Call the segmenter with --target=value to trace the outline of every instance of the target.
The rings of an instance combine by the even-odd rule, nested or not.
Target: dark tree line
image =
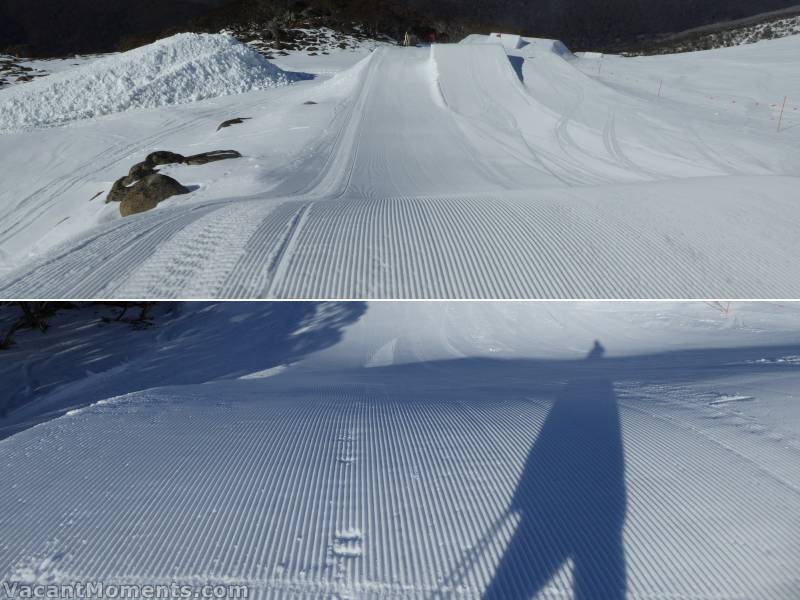
[[[797,0],[671,0],[667,2],[660,0],[440,0],[436,2],[425,0],[393,0],[425,11],[436,18],[447,20],[467,17],[487,27],[499,27],[509,32],[560,39],[576,50],[629,44],[658,35],[678,32],[703,25],[740,18],[796,5]]]
[[[419,11],[407,6],[381,0],[225,0],[224,4],[212,10],[202,18],[195,21],[195,26],[201,29],[212,31],[233,25],[245,26],[250,25],[274,30],[274,36],[279,37],[279,29],[322,24],[346,33],[352,33],[355,25],[367,28],[365,32],[371,35],[386,35],[399,40],[407,30],[426,32],[435,30],[433,20]]]
[[[621,45],[659,34],[671,33],[710,23],[743,17],[794,5],[796,0],[592,0],[102,0],[0,0],[0,52],[29,56],[57,56],[127,49],[179,31],[215,31],[241,22],[272,26],[276,34],[309,18],[320,19],[332,27],[346,30],[355,22],[363,24],[373,33],[383,33],[399,39],[406,30],[447,32],[454,41],[469,32],[486,32],[493,29],[562,39],[575,49]]]
[[[20,56],[39,57],[70,56],[76,54],[114,51],[152,41],[158,37],[186,29],[191,20],[205,14],[213,4],[219,4],[223,0],[0,0],[0,51]]]

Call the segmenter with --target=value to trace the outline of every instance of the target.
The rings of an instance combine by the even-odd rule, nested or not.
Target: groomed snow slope
[[[25,86],[16,86],[0,92],[0,131],[53,125],[80,119],[87,119],[138,108],[150,108],[184,103],[284,85],[290,82],[293,76],[284,72],[247,46],[228,35],[195,34],[183,33],[121,54],[111,55],[78,67],[37,80]]]
[[[128,365],[128,383],[156,368],[169,384],[188,370],[202,383],[202,369],[194,369],[204,331],[208,321],[218,365],[205,385],[173,385],[102,400],[0,441],[0,473],[9,485],[0,500],[0,578],[12,582],[66,583],[77,581],[248,585],[251,598],[556,598],[742,600],[794,600],[800,591],[796,568],[800,557],[800,436],[797,391],[800,380],[800,317],[796,305],[734,304],[727,318],[707,305],[424,304],[370,306],[357,322],[339,321],[345,337],[277,374],[274,369],[235,379],[261,339],[266,343],[263,366],[272,365],[294,330],[308,339],[330,336],[332,322],[315,310],[269,337],[269,315],[252,303],[184,308],[175,322],[158,315],[159,344],[142,344]],[[56,355],[43,367],[69,362],[68,347],[82,347],[71,359],[79,361],[99,340],[77,336]],[[33,365],[25,348],[48,338],[35,332],[20,338],[21,368]],[[71,396],[75,402],[109,381],[95,373]],[[381,366],[364,359],[388,344],[402,353],[380,352]],[[240,336],[238,325],[255,329],[255,335]],[[128,332],[126,340],[154,332]],[[84,322],[84,336],[97,329]],[[234,328],[225,340],[225,321]]]
[[[790,105],[782,133],[776,133],[775,109],[738,102],[712,103],[702,92],[776,98],[779,89],[800,96],[799,37],[683,57],[620,59],[597,76],[597,60],[576,58],[553,40],[530,40],[508,55],[499,43],[474,43],[420,49],[381,48],[363,63],[329,81],[240,97],[236,102],[200,103],[183,113],[153,113],[146,129],[100,169],[85,163],[69,179],[43,180],[35,192],[8,194],[0,246],[7,254],[0,295],[11,297],[550,298],[743,297],[800,297],[800,264],[797,260],[800,207],[795,200],[799,169],[797,114]],[[220,142],[249,154],[245,160],[203,170],[176,171],[179,180],[200,186],[195,194],[166,202],[150,213],[121,221],[108,211],[97,225],[97,207],[85,201],[149,149],[207,149]],[[254,121],[221,135],[213,131],[222,117],[257,115]],[[87,124],[82,136],[103,135],[100,124]],[[3,136],[0,143],[26,143],[17,136]],[[661,98],[656,95],[659,77],[666,82]],[[68,214],[64,195],[75,198]],[[280,120],[266,114],[280,106]]]

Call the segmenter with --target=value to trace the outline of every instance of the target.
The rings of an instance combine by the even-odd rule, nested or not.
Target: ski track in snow
[[[204,295],[216,296],[238,259],[244,254],[246,245],[264,218],[273,210],[273,206],[261,202],[242,205],[228,205],[209,212],[173,236],[160,248],[160,252],[152,255],[134,271],[133,276],[116,292],[121,296],[140,298],[153,297],[174,298],[182,294],[191,296]]]
[[[568,383],[558,380],[524,383],[530,374],[502,369],[498,377],[464,382],[466,373],[422,365],[397,378],[361,373],[359,383],[311,380],[257,384],[241,382],[144,392],[80,410],[2,442],[5,479],[13,484],[0,501],[0,563],[8,576],[42,581],[101,580],[108,582],[220,582],[251,585],[251,598],[343,596],[371,598],[482,597],[516,531],[534,535],[530,519],[545,519],[536,536],[525,540],[525,556],[505,556],[516,569],[516,579],[504,588],[505,597],[526,597],[541,572],[551,574],[539,598],[568,598],[577,568],[592,581],[594,598],[617,598],[607,537],[617,522],[603,511],[622,510],[628,598],[795,598],[800,588],[794,570],[800,550],[796,512],[800,496],[797,451],[758,437],[744,440],[731,422],[710,424],[691,404],[703,395],[694,387],[611,382],[609,398],[602,397],[604,375],[590,374]],[[596,505],[587,519],[569,511]],[[777,476],[763,465],[773,462],[784,472]],[[623,469],[625,492],[614,488]]]
[[[359,308],[353,303],[186,303],[155,308],[155,326],[144,330],[99,320],[98,307],[87,303],[59,314],[47,335],[23,330],[3,369],[16,398],[0,448],[4,490],[0,502],[0,581],[64,584],[79,580],[124,584],[248,585],[251,598],[509,598],[631,600],[794,600],[800,591],[796,567],[800,551],[800,432],[797,416],[799,306],[765,302],[737,303],[725,317],[705,303],[379,303]],[[315,205],[288,202],[274,206],[282,225],[255,235],[272,236],[277,247],[292,247]],[[195,226],[242,224],[222,205],[201,213]],[[193,277],[189,261],[180,276]]]
[[[655,236],[625,215],[617,223],[608,216],[626,211],[621,202],[610,197],[604,205],[576,197],[570,205],[546,195],[534,204],[523,192],[500,196],[366,200],[342,200],[334,202],[285,202],[278,207],[260,200],[198,207],[191,210],[159,211],[130,222],[116,223],[79,246],[71,246],[41,264],[34,273],[21,276],[0,291],[6,297],[176,297],[381,298],[666,297],[790,296],[795,283],[780,280],[779,274],[793,265],[790,255],[776,263],[767,261],[762,253],[738,253],[736,240],[699,239],[697,244],[688,244],[677,226],[673,238]],[[598,242],[618,235],[616,245]],[[774,248],[771,239],[766,238],[763,246]],[[728,262],[719,256],[737,256]]]
[[[661,135],[634,140],[627,134],[633,128],[658,124],[652,103],[590,79],[563,57],[550,52],[531,54],[525,62],[523,86],[499,44],[466,44],[425,49],[378,49],[361,72],[350,105],[334,119],[335,129],[275,192],[181,207],[174,203],[152,213],[103,225],[82,239],[67,241],[0,280],[0,295],[7,297],[122,297],[130,294],[162,297],[379,298],[455,298],[794,297],[800,294],[800,266],[793,259],[800,216],[793,198],[797,180],[778,170],[760,170],[758,159],[723,157],[705,139],[718,134],[722,126],[694,119],[683,132],[661,122]],[[3,235],[18,234],[87,173],[51,184],[35,193],[50,200],[21,202]],[[168,136],[168,132],[105,156],[100,168]],[[747,152],[760,153],[761,139]],[[658,107],[678,114],[679,107]],[[185,261],[202,247],[201,256]]]

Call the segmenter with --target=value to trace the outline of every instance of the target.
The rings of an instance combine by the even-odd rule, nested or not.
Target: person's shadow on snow
[[[556,399],[528,456],[508,512],[517,515],[519,522],[483,599],[531,598],[544,589],[552,577],[570,559],[572,563],[574,596],[577,600],[625,598],[626,574],[622,535],[626,509],[625,472],[620,422],[613,384],[603,373],[603,345],[596,343],[584,361],[576,365],[576,372]]]

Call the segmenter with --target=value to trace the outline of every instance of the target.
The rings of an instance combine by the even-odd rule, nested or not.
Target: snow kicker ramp
[[[671,125],[658,144],[622,141],[614,108],[624,107],[647,122],[646,103],[599,87],[554,52],[543,52],[513,64],[498,43],[378,50],[362,73],[358,88],[326,138],[299,169],[273,193],[183,206],[178,198],[154,212],[108,224],[32,260],[0,281],[0,295],[8,297],[538,298],[699,297],[797,297],[800,293],[800,264],[795,259],[800,210],[793,198],[799,180],[767,168],[747,169],[745,163],[724,162],[703,143],[678,138]],[[750,143],[751,153],[770,146]]]
[[[5,479],[12,483],[0,498],[0,577],[9,582],[204,585],[208,583],[249,586],[249,598],[506,598],[640,600],[763,598],[793,600],[798,597],[797,559],[800,554],[797,447],[785,438],[769,436],[724,407],[706,380],[732,370],[726,361],[756,360],[765,354],[738,350],[672,359],[582,361],[497,361],[472,359],[244,382],[238,381],[157,389],[104,401],[1,441]],[[779,377],[798,378],[786,368],[739,364],[736,376],[748,371],[755,389],[774,388]]]

